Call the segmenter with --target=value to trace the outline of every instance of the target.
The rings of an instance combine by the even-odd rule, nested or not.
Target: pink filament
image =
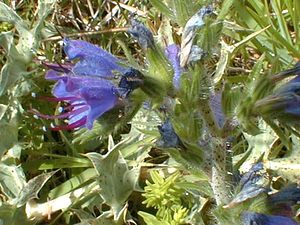
[[[28,112],[30,112],[38,116],[39,117],[46,119],[63,119],[68,117],[77,115],[87,110],[88,110],[88,106],[83,106],[85,107],[82,107],[73,111],[71,111],[58,115],[49,115],[43,114],[34,109],[29,110]]]
[[[63,110],[68,111],[69,110],[73,110],[74,107],[85,105],[85,103],[80,103],[76,104],[73,104],[63,107]]]
[[[53,127],[52,127],[49,129],[53,131],[66,130],[72,130],[79,127],[84,126],[82,125],[86,124],[87,118],[86,116],[84,117],[79,120],[78,120],[71,124],[67,125],[61,125]]]

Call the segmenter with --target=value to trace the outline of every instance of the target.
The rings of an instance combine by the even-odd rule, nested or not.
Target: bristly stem
[[[212,161],[210,175],[211,179],[210,181],[214,194],[217,205],[222,205],[228,202],[229,200],[230,191],[226,185],[228,178],[226,167],[226,148],[225,143],[221,137],[221,130],[216,123],[215,119],[213,114],[209,103],[209,99],[201,99],[199,102],[199,109],[201,113],[204,120],[206,126],[211,136],[211,143],[212,147],[211,158]]]

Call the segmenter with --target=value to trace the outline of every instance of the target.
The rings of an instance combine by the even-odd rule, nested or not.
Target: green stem
[[[217,205],[222,205],[229,202],[229,195],[230,191],[226,185],[228,178],[226,167],[226,147],[224,142],[221,136],[222,132],[216,123],[209,103],[209,99],[202,99],[199,103],[199,108],[208,130],[211,136],[211,147],[212,145],[211,158],[212,162],[211,167],[210,177],[211,177],[210,181],[214,194]]]

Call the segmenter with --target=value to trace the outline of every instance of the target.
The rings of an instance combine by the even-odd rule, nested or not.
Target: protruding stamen
[[[76,104],[72,104],[68,106],[64,107],[63,106],[64,111],[67,111],[75,109],[74,108],[74,107],[86,105],[86,103],[80,103]]]
[[[49,115],[43,114],[34,109],[29,110],[28,112],[32,113],[36,115],[41,118],[48,119],[63,119],[67,118],[71,116],[74,116],[86,111],[88,108],[88,106],[84,106],[84,107],[79,108],[73,111],[70,111],[62,114],[56,115]]]
[[[87,117],[84,117],[79,120],[73,123],[68,125],[53,126],[52,125],[50,129],[53,131],[66,130],[72,130],[74,129],[82,126],[86,123]]]

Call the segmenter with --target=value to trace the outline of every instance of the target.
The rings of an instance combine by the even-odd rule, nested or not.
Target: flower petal
[[[174,84],[175,89],[179,89],[180,87],[180,78],[182,73],[182,69],[180,66],[180,62],[179,55],[180,49],[178,45],[173,44],[171,45],[170,45],[166,48],[165,53],[167,57],[171,63],[174,71],[173,82],[173,86]]]
[[[82,88],[81,90],[81,94],[84,99],[87,102],[85,103],[91,107],[87,116],[86,127],[90,130],[93,126],[94,121],[106,112],[113,108],[116,105],[118,98],[113,88],[113,86],[110,87],[104,87],[100,89],[97,87],[90,87]]]
[[[112,72],[114,71],[118,71],[122,73],[127,69],[119,65],[120,61],[115,57],[111,54],[104,50],[90,43],[80,40],[76,40],[64,39],[64,50],[70,60],[78,58],[81,60],[73,67],[73,73],[77,75],[90,76],[88,75],[97,76],[103,76],[110,77],[114,76]]]

